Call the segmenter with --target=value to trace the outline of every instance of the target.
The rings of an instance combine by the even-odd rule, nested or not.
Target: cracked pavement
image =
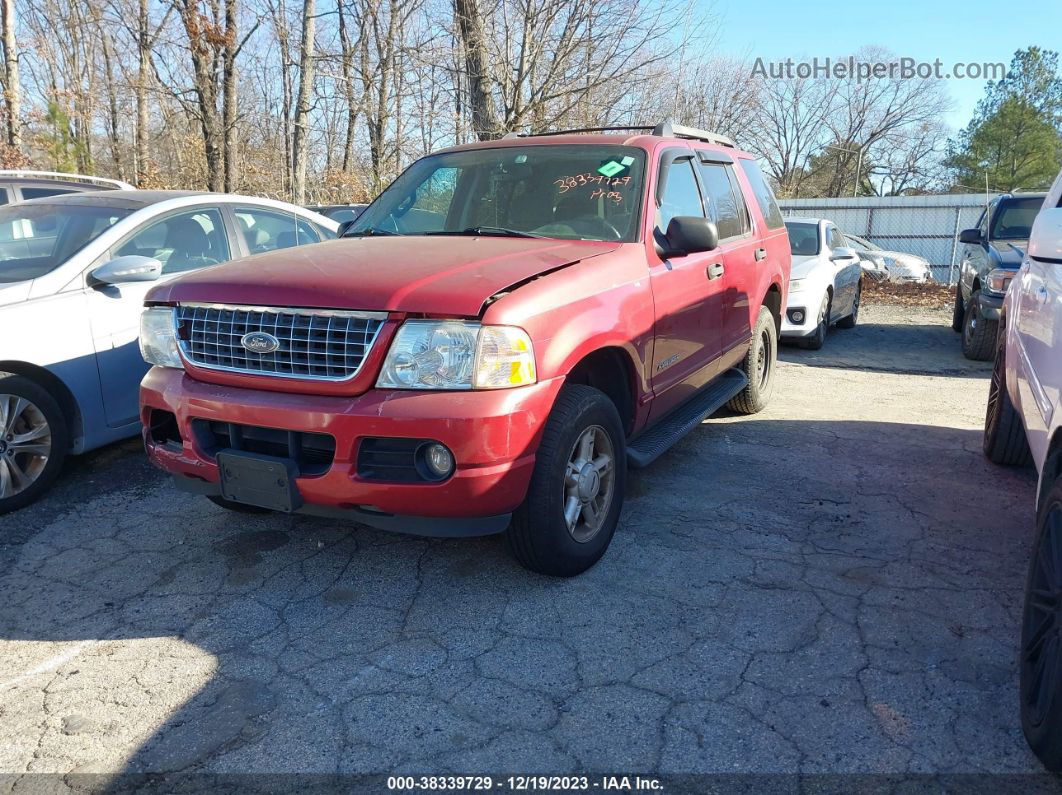
[[[981,457],[980,440],[989,366],[964,360],[944,312],[866,306],[858,329],[832,332],[822,352],[783,348],[772,405],[758,416],[714,416],[648,469],[632,473],[622,523],[604,560],[573,580],[545,579],[524,571],[507,556],[501,538],[426,541],[315,518],[236,515],[179,492],[147,464],[135,440],[71,461],[59,486],[44,501],[0,521],[0,772],[107,773],[119,771],[507,773],[1039,772],[1018,724],[1016,660],[1023,581],[1033,534],[1034,473],[996,468]]]

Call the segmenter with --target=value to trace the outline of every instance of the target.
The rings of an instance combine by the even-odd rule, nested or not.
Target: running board
[[[736,369],[729,369],[691,398],[673,410],[660,422],[628,444],[627,451],[628,465],[634,468],[645,468],[698,425],[743,390],[749,381],[744,373]]]

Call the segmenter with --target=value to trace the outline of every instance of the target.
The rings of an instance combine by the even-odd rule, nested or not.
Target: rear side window
[[[781,228],[784,224],[783,218],[771,189],[758,165],[753,160],[741,159],[740,163],[753,191],[768,228],[773,229]]]
[[[700,170],[705,189],[709,216],[716,224],[720,240],[742,235],[749,229],[747,211],[743,200],[732,181],[727,168],[721,164],[701,163]]]
[[[0,188],[0,206],[8,204],[8,197],[6,189]]]
[[[665,233],[671,220],[677,216],[694,216],[705,217],[704,209],[690,157],[674,161],[670,166],[659,211],[658,229]]]
[[[318,229],[303,219],[290,214],[252,208],[237,208],[235,212],[239,227],[244,236],[249,251],[253,254],[320,242],[321,238]]]
[[[35,188],[23,187],[20,189],[23,200],[27,200],[43,198],[78,192],[72,189],[54,188]]]

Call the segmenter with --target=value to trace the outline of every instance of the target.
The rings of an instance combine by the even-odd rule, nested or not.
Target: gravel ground
[[[531,576],[508,558],[500,539],[440,541],[398,536],[311,518],[238,516],[179,493],[146,464],[134,441],[73,461],[60,487],[38,505],[0,519],[0,770],[7,773],[220,772],[636,772],[659,775],[712,772],[1020,773],[1039,770],[1018,729],[1015,662],[1022,584],[1033,532],[1033,473],[994,468],[979,453],[989,367],[963,360],[946,312],[868,305],[857,330],[832,332],[822,352],[784,348],[773,403],[760,416],[712,418],[631,482],[621,526],[605,559],[586,575],[567,581]]]

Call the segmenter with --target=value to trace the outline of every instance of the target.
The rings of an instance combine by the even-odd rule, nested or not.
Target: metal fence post
[[[957,206],[955,209],[955,218],[952,241],[951,254],[949,269],[949,284],[956,282],[955,266],[956,266],[955,260],[957,252],[958,239],[962,208]]]

